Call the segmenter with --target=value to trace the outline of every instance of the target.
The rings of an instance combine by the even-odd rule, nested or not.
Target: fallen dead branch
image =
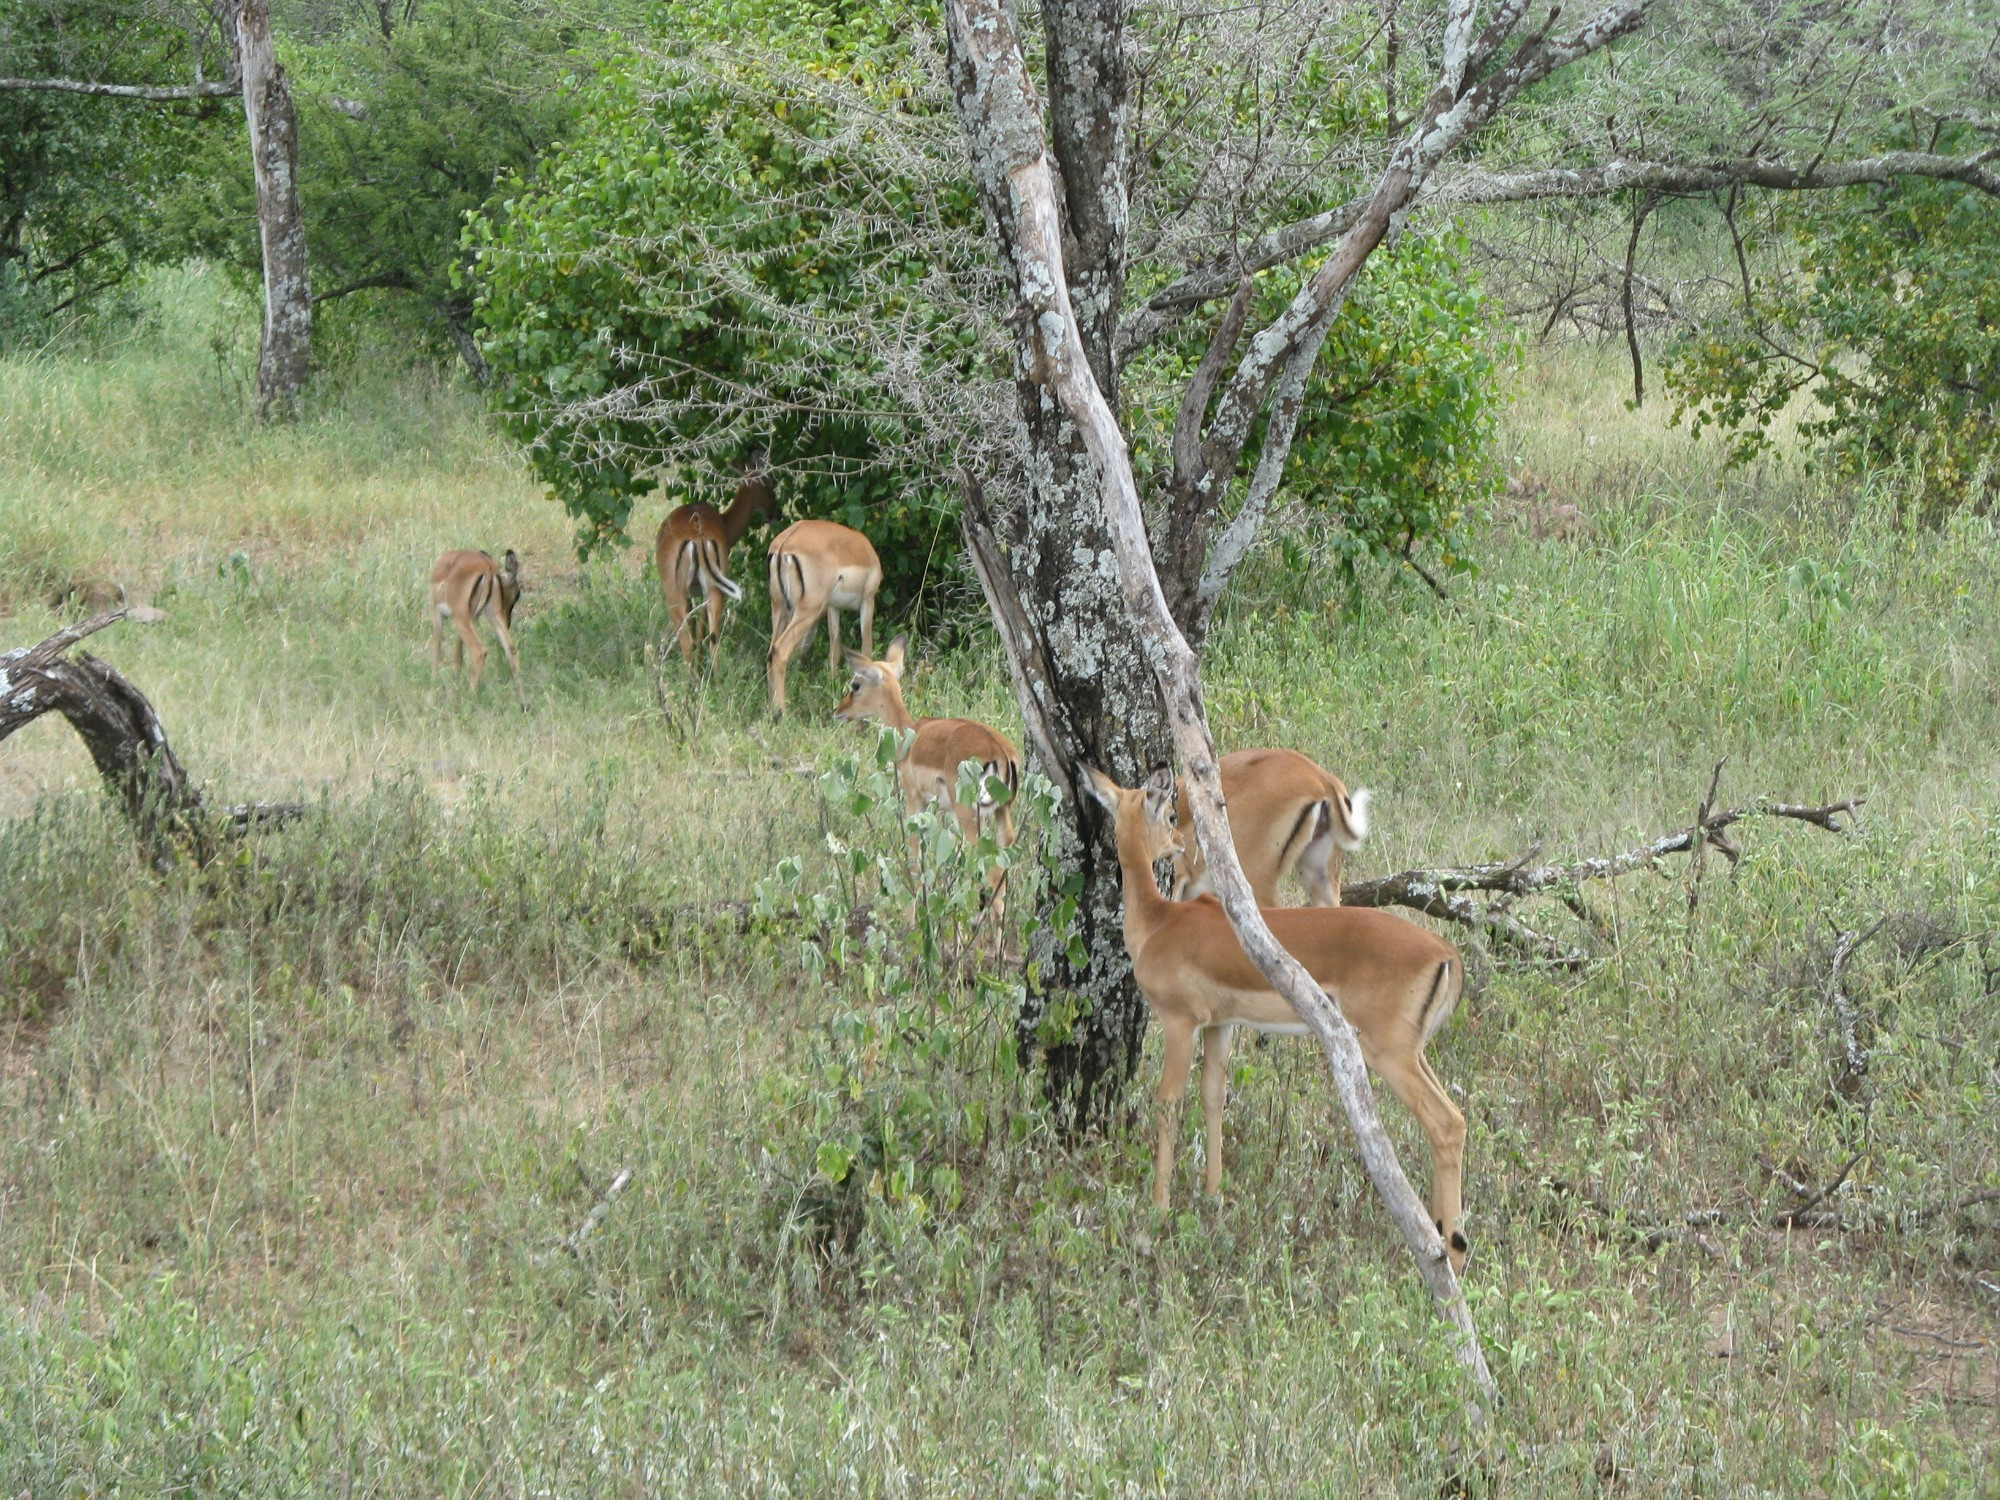
[[[217,825],[235,834],[301,817],[308,804],[287,802],[210,807],[175,755],[165,728],[147,697],[117,670],[86,652],[70,660],[65,653],[80,640],[127,617],[122,607],[64,628],[35,646],[0,654],[0,741],[51,710],[63,715],[83,740],[107,786],[118,796],[158,869],[172,866],[177,843],[189,847],[204,864],[212,853],[212,833]]]
[[[1614,879],[1637,870],[1653,868],[1669,856],[1715,849],[1734,866],[1743,852],[1727,832],[1738,824],[1761,818],[1793,819],[1839,834],[1849,833],[1865,799],[1858,796],[1820,805],[1767,801],[1714,811],[1714,777],[1697,822],[1634,849],[1613,855],[1556,863],[1541,862],[1539,841],[1514,860],[1466,866],[1415,869],[1379,879],[1342,885],[1342,904],[1371,907],[1401,906],[1481,931],[1528,963],[1568,969],[1582,968],[1590,956],[1582,947],[1563,943],[1522,921],[1510,911],[1515,903],[1536,896],[1548,896],[1566,906],[1589,929],[1597,925],[1579,891],[1585,882]],[[1689,871],[1689,911],[1693,911],[1700,870]],[[1491,901],[1475,900],[1468,892],[1492,893]]]
[[[1865,931],[1853,930],[1837,932],[1825,988],[1826,999],[1835,1016],[1844,1055],[1844,1069],[1834,1083],[1835,1092],[1849,1099],[1860,1092],[1866,1082],[1870,1060],[1868,1050],[1860,1038],[1860,1021],[1853,1002],[1843,986],[1843,970],[1853,953],[1883,929],[1889,919],[1885,916]]]
[[[554,1244],[550,1250],[531,1256],[532,1263],[539,1267],[551,1264],[559,1253],[566,1253],[575,1258],[580,1258],[582,1246],[597,1230],[608,1215],[614,1201],[628,1187],[634,1176],[634,1171],[629,1167],[622,1167],[584,1219],[572,1233]]]

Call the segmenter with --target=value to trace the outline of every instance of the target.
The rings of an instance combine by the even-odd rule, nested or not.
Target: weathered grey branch
[[[1990,194],[2000,194],[1994,150],[1963,157],[1919,152],[1895,152],[1851,160],[1799,165],[1751,158],[1699,163],[1619,160],[1597,167],[1502,173],[1468,169],[1429,182],[1414,196],[1414,209],[1446,209],[1529,201],[1599,197],[1631,189],[1665,194],[1710,192],[1745,186],[1777,191],[1810,191],[1892,182],[1908,175],[1961,182]],[[1162,336],[1198,307],[1228,294],[1242,276],[1296,260],[1345,235],[1360,218],[1368,200],[1356,199],[1261,234],[1242,246],[1209,258],[1160,290],[1120,324],[1116,348],[1121,363]]]
[[[190,845],[203,861],[210,853],[210,827],[214,816],[175,755],[164,727],[147,697],[117,670],[85,652],[72,662],[63,656],[76,642],[126,617],[127,610],[120,609],[71,625],[35,646],[0,654],[0,741],[49,711],[60,712],[82,738],[106,784],[118,795],[157,868],[173,864],[176,838]],[[218,811],[234,831],[289,821],[306,811],[303,803],[240,804]]]
[[[608,1215],[615,1200],[629,1185],[634,1177],[634,1170],[623,1166],[577,1228],[553,1246],[550,1251],[531,1256],[532,1263],[539,1267],[552,1263],[557,1253],[566,1253],[574,1258],[580,1258],[582,1246],[598,1229]]]
[[[1098,470],[1111,538],[1127,606],[1168,703],[1174,739],[1183,759],[1198,832],[1231,926],[1261,973],[1294,1007],[1321,1042],[1368,1171],[1454,1331],[1454,1351],[1486,1402],[1497,1394],[1442,1238],[1406,1178],[1382,1126],[1355,1034],[1333,1001],[1270,935],[1236,859],[1222,805],[1217,754],[1206,723],[1195,657],[1173,622],[1153,566],[1124,437],[1091,370],[1068,295],[1053,173],[1042,147],[1039,103],[1021,56],[1007,0],[952,0],[948,12],[961,121],[976,164],[990,185],[987,202],[1012,250],[1013,290],[1021,312],[1022,355],[1037,380],[1076,424]]]
[[[1614,855],[1557,863],[1538,863],[1539,843],[1514,860],[1466,866],[1412,869],[1377,879],[1342,884],[1341,901],[1348,906],[1408,908],[1480,931],[1535,963],[1567,968],[1581,967],[1589,958],[1583,950],[1565,946],[1521,922],[1509,912],[1470,899],[1463,892],[1491,892],[1506,903],[1536,895],[1550,895],[1578,910],[1577,887],[1587,881],[1610,879],[1654,865],[1667,856],[1713,846],[1733,863],[1742,855],[1724,831],[1745,820],[1770,817],[1802,821],[1833,832],[1850,832],[1839,820],[1856,818],[1865,799],[1857,797],[1821,805],[1764,802],[1703,813],[1700,823]]]
[[[1843,1071],[1835,1084],[1836,1091],[1846,1094],[1859,1093],[1867,1079],[1870,1062],[1869,1050],[1861,1041],[1859,1016],[1843,984],[1844,970],[1855,951],[1879,933],[1888,922],[1886,914],[1865,931],[1859,929],[1837,932],[1825,986],[1825,997],[1834,1014],[1843,1052]]]
[[[126,85],[57,78],[0,78],[0,90],[64,92],[83,95],[120,98],[153,102],[176,102],[200,99],[232,97],[239,93],[241,86],[238,80],[201,81],[177,86]]]

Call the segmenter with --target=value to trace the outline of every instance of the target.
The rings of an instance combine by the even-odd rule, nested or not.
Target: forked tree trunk
[[[244,108],[253,161],[266,297],[258,370],[258,410],[266,418],[292,415],[308,377],[312,320],[306,237],[298,186],[298,125],[286,72],[276,59],[270,26],[269,0],[235,0],[232,16],[238,52]]]
[[[1080,878],[1076,923],[1087,961],[1077,968],[1045,938],[1036,956],[1042,983],[1019,1018],[1025,1051],[1043,1050],[1053,1100],[1073,1128],[1100,1123],[1134,1073],[1147,1018],[1122,941],[1121,875],[1109,840],[1098,837],[1099,813],[1079,800],[1070,769],[1081,759],[1134,779],[1170,760],[1171,747],[1157,685],[1129,624],[1107,527],[1096,469],[1072,421],[1025,363],[1016,372],[1026,460],[1024,503],[1005,519],[992,517],[975,485],[968,494],[967,532],[995,619],[1001,621],[1020,696],[1029,716],[1029,760],[1061,790],[1064,806],[1055,832],[1056,854]],[[1076,311],[1083,344],[1100,387],[1117,399],[1113,344],[1123,296],[1127,253],[1127,86],[1121,0],[1043,0],[1050,124],[1065,163],[1063,221],[1075,259]],[[1053,1001],[1080,999],[1086,1007],[1066,1040],[1041,1035]],[[1009,257],[1008,224],[989,220]]]

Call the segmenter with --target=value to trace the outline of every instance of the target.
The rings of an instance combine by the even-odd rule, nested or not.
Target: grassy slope
[[[1342,1138],[1337,1108],[1303,1045],[1242,1052],[1230,1117],[1230,1199],[1154,1216],[1142,1130],[1068,1150],[1003,1068],[938,1074],[963,1200],[868,1206],[865,1231],[829,1265],[800,1245],[841,1046],[822,1023],[861,980],[809,980],[793,932],[685,926],[665,945],[635,935],[624,914],[732,895],[823,836],[809,782],[772,770],[845,752],[817,663],[798,680],[806,713],[761,726],[756,609],[745,609],[692,744],[664,729],[643,648],[661,613],[635,557],[580,574],[559,522],[449,389],[353,391],[293,433],[248,434],[217,413],[220,376],[161,349],[196,346],[188,315],[116,358],[0,364],[0,643],[39,639],[48,579],[104,570],[168,613],[93,643],[154,696],[193,774],[224,796],[326,795],[325,810],[226,881],[144,874],[64,726],[41,723],[0,748],[0,1120],[0,1490],[444,1491],[1435,1492],[1465,1434],[1429,1313]],[[1712,873],[1692,919],[1678,868],[1591,894],[1617,950],[1581,980],[1493,973],[1435,1049],[1438,1071],[1466,1094],[1477,1310],[1507,1395],[1483,1458],[1513,1493],[1962,1493],[1992,1487],[2000,1395],[2000,1259],[1990,1204],[1888,1232],[1888,1216],[2000,1185],[2000,1012],[1977,944],[1925,953],[1924,931],[2000,928],[2000,577],[1989,527],[1907,533],[1881,495],[1824,492],[1782,468],[1720,482],[1708,452],[1619,405],[1613,368],[1554,359],[1523,380],[1510,457],[1585,519],[1580,536],[1536,540],[1518,512],[1448,609],[1393,579],[1346,590],[1268,561],[1242,586],[1216,643],[1210,693],[1224,743],[1292,743],[1378,791],[1378,834],[1353,868],[1623,847],[1686,819],[1723,754],[1726,798],[1870,796],[1860,838],[1752,824],[1736,877]],[[421,585],[435,552],[458,544],[522,550],[529,716],[515,714],[497,658],[481,703],[430,677]],[[1865,1089],[1831,1094],[1839,1045],[1820,985],[1831,931],[1907,913],[1852,969],[1875,1054]],[[920,710],[1013,719],[990,652],[934,663],[911,690]],[[1762,1160],[1819,1184],[1858,1155],[1839,1202],[1863,1231],[1774,1232],[1789,1197]],[[636,1174],[582,1257],[535,1263],[622,1163]],[[1639,1221],[1676,1230],[1649,1252]]]

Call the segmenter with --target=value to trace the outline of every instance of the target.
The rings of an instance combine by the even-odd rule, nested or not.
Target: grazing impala
[[[1167,771],[1158,772],[1141,791],[1124,788],[1094,768],[1083,767],[1086,787],[1113,817],[1123,880],[1124,936],[1139,986],[1162,1029],[1164,1041],[1154,1192],[1157,1205],[1168,1206],[1179,1118],[1197,1033],[1205,1034],[1202,1089],[1207,1147],[1206,1188],[1219,1194],[1222,1174],[1221,1133],[1230,1033],[1237,1024],[1283,1034],[1303,1034],[1307,1028],[1289,1004],[1271,988],[1241,948],[1215,898],[1173,902],[1160,895],[1152,869],[1157,858],[1180,852],[1182,840],[1174,819],[1174,785]],[[1469,1250],[1462,1229],[1461,1186],[1465,1124],[1424,1056],[1424,1045],[1451,1014],[1462,993],[1464,966],[1453,946],[1427,929],[1381,910],[1336,907],[1267,909],[1263,916],[1278,940],[1334,999],[1357,1033],[1365,1061],[1415,1115],[1430,1144],[1433,1160],[1431,1210],[1455,1270],[1463,1268]]]
[[[776,515],[776,504],[760,450],[735,465],[742,479],[727,511],[704,502],[685,503],[668,514],[657,532],[655,560],[667,604],[670,627],[690,668],[705,609],[712,670],[719,657],[720,634],[725,600],[741,601],[742,589],[730,579],[727,570],[728,553],[760,515]],[[690,609],[690,595],[698,591],[702,601]],[[691,614],[696,621],[692,629],[688,624]]]
[[[937,801],[951,810],[968,842],[977,838],[988,815],[993,817],[996,842],[1005,849],[1015,840],[1011,796],[1020,788],[1020,754],[1007,738],[981,722],[958,718],[915,720],[907,709],[901,687],[907,638],[899,635],[889,646],[885,658],[876,662],[852,650],[845,654],[854,674],[847,694],[834,709],[835,718],[855,723],[874,718],[894,729],[915,731],[896,768],[907,814],[915,814],[926,802]],[[964,806],[955,799],[960,765],[968,760],[980,762],[982,795],[973,807]],[[991,904],[996,933],[1004,907],[1005,869],[993,871]],[[987,777],[1001,779],[1010,793],[1009,801],[997,805],[983,794]]]
[[[829,637],[830,669],[837,675],[841,665],[839,611],[859,610],[862,656],[872,658],[872,632],[875,597],[884,573],[874,547],[862,533],[833,522],[807,519],[796,522],[774,538],[769,547],[769,583],[772,613],[772,641],[768,666],[769,688],[774,710],[781,715],[786,707],[786,678],[789,665],[824,614]]]
[[[512,613],[520,594],[519,560],[513,549],[505,551],[503,567],[482,550],[454,550],[443,555],[433,569],[431,580],[434,673],[441,664],[442,628],[448,620],[457,632],[456,666],[462,671],[468,645],[473,657],[471,685],[476,694],[488,651],[475,628],[481,617],[491,622],[511,666],[517,697],[525,709],[518,655],[510,630]]]
[[[1368,833],[1369,791],[1357,790],[1351,798],[1342,782],[1302,754],[1284,749],[1250,749],[1230,753],[1220,760],[1222,787],[1233,840],[1246,877],[1261,907],[1279,906],[1278,885],[1287,873],[1295,873],[1314,906],[1338,906],[1344,854],[1359,848]],[[1191,900],[1210,891],[1207,866],[1198,845],[1188,839],[1175,862],[1175,900]],[[1189,819],[1185,788],[1177,782],[1177,812],[1183,826]]]

